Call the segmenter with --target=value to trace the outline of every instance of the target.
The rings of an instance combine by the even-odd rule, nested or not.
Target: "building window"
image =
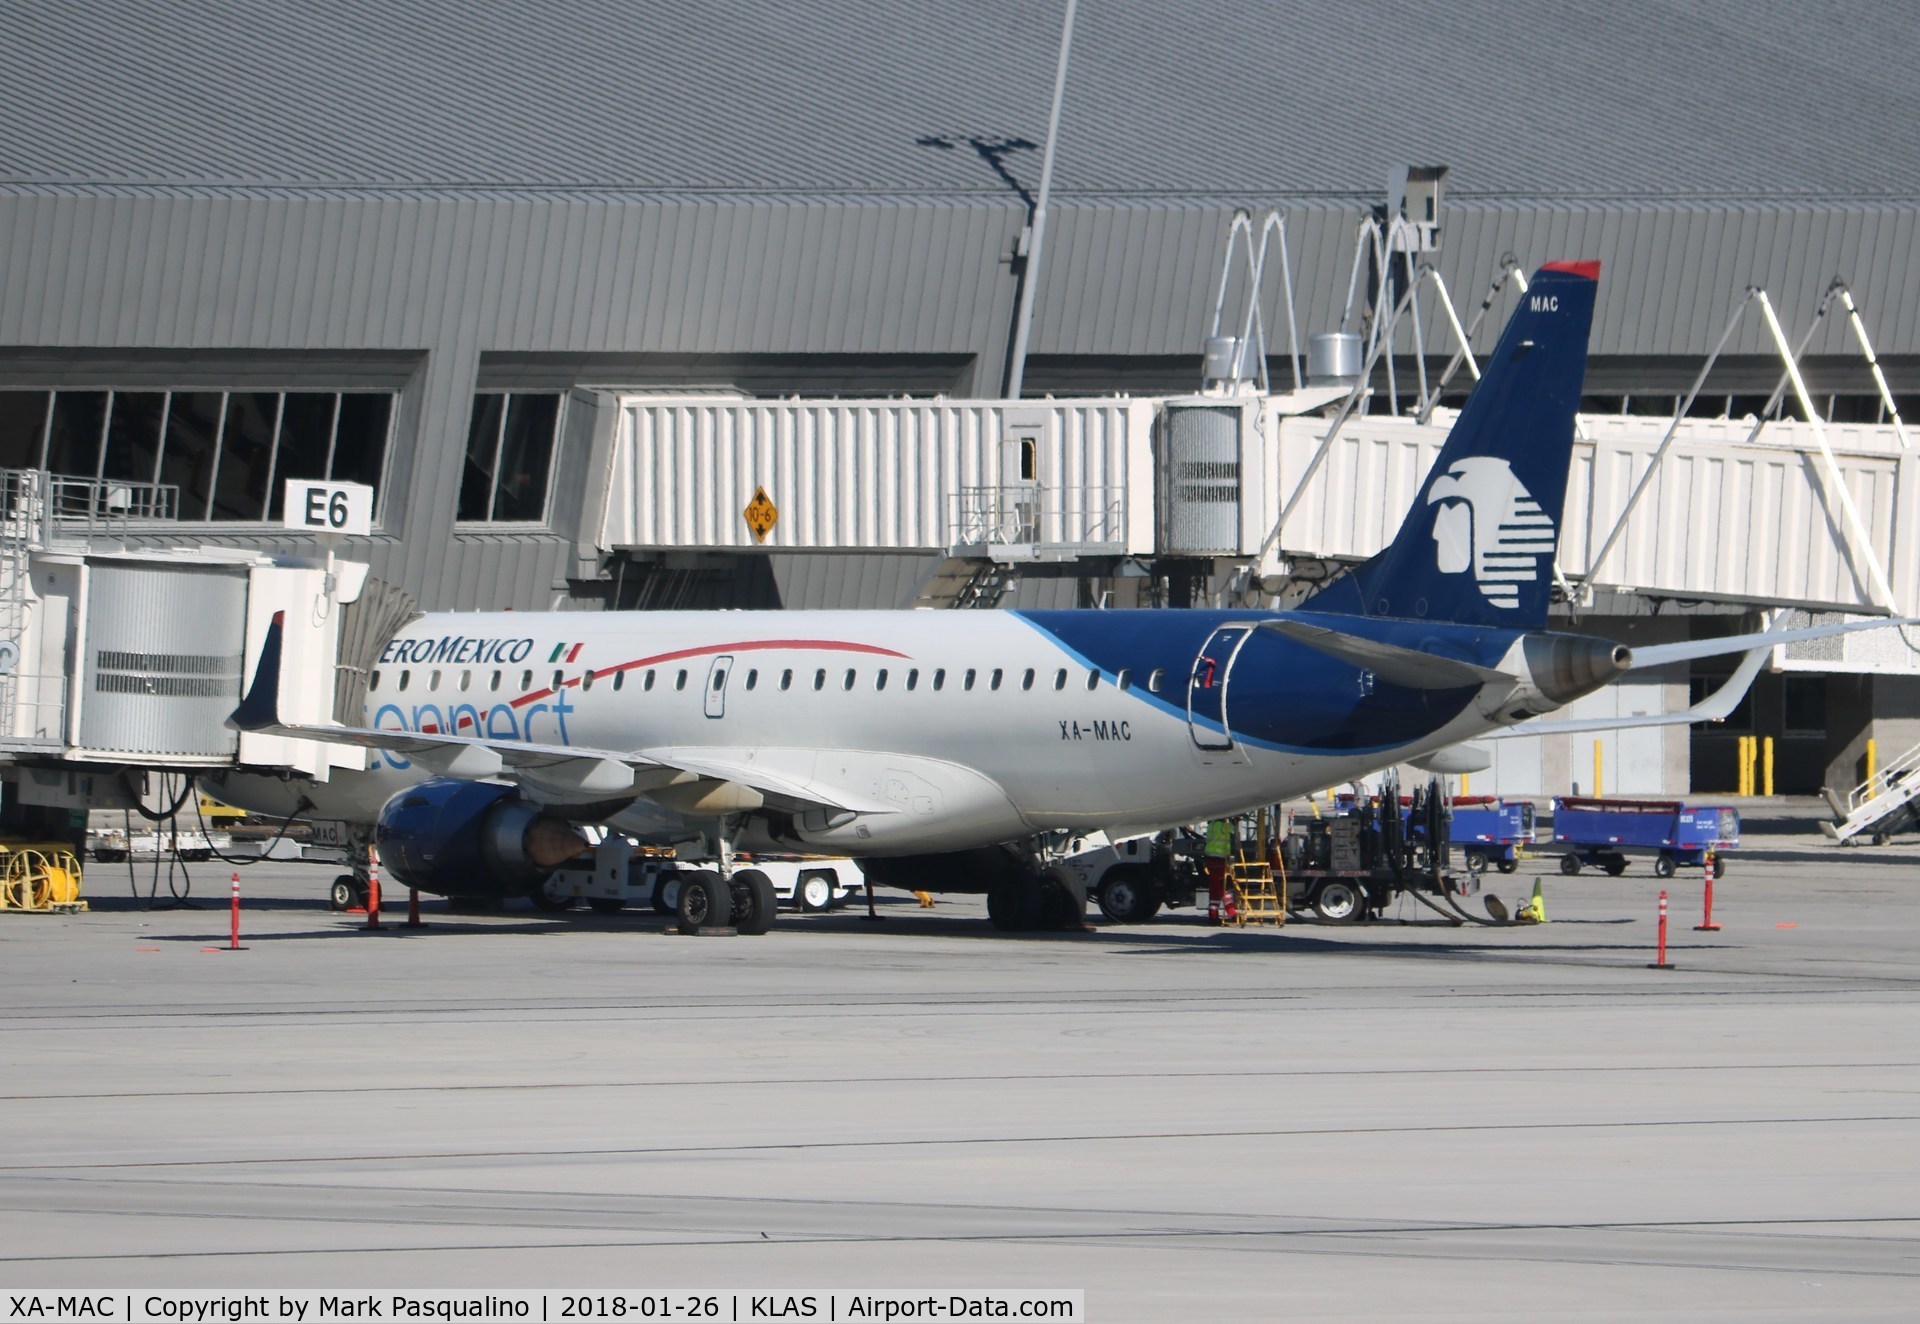
[[[482,392],[474,395],[457,518],[465,522],[540,522],[545,516],[560,407],[559,393],[519,393]]]
[[[282,391],[98,390],[0,391],[0,468],[45,469],[56,476],[176,488],[175,494],[130,502],[136,513],[198,521],[277,522],[281,515],[282,479],[355,481],[379,488],[383,477],[394,408],[394,392]]]

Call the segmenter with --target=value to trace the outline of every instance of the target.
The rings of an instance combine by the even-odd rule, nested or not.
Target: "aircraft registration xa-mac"
[[[1274,803],[1513,726],[1598,689],[1633,667],[1755,647],[1759,636],[1641,649],[1543,629],[1600,264],[1564,261],[1540,270],[1391,545],[1293,610],[496,613],[426,614],[390,640],[370,681],[364,725],[292,725],[279,719],[280,628],[270,631],[249,693],[230,721],[242,729],[358,745],[377,752],[370,770],[276,791],[282,813],[298,792],[314,816],[373,824],[386,869],[404,884],[454,897],[527,893],[583,845],[578,825],[597,824],[644,839],[685,841],[695,832],[730,847],[855,855],[890,880],[929,890],[1027,889],[1004,913],[1046,914],[1046,841],[1062,831],[1165,828]],[[266,779],[231,778],[224,794],[263,810],[277,802]],[[722,883],[691,901],[723,916],[734,903]]]

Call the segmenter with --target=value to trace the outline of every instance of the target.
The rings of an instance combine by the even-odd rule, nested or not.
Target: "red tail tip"
[[[1547,262],[1539,269],[1543,272],[1560,272],[1580,276],[1590,280],[1598,281],[1602,262],[1598,259],[1586,259],[1584,260],[1564,260]]]

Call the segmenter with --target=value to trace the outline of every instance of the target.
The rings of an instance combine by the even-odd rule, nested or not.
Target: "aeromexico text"
[[[422,639],[401,638],[390,641],[379,657],[380,665],[408,663],[421,664],[482,665],[523,662],[532,655],[536,642],[530,638],[481,638],[456,635]]]

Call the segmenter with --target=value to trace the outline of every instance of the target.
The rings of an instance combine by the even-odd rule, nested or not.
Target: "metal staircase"
[[[1280,881],[1280,888],[1276,891],[1274,871],[1268,863],[1241,858],[1228,863],[1227,882],[1237,899],[1232,922],[1239,926],[1256,925],[1279,926],[1286,924],[1287,917],[1284,875]]]
[[[1839,822],[1820,824],[1823,833],[1843,844],[1861,835],[1869,835],[1874,844],[1883,844],[1892,834],[1920,819],[1920,752],[1918,744],[1852,790],[1843,802],[1831,790],[1822,790]]]
[[[939,564],[917,593],[913,606],[920,609],[968,608],[996,608],[1019,582],[1019,572],[1016,566],[970,557],[950,557]]]

